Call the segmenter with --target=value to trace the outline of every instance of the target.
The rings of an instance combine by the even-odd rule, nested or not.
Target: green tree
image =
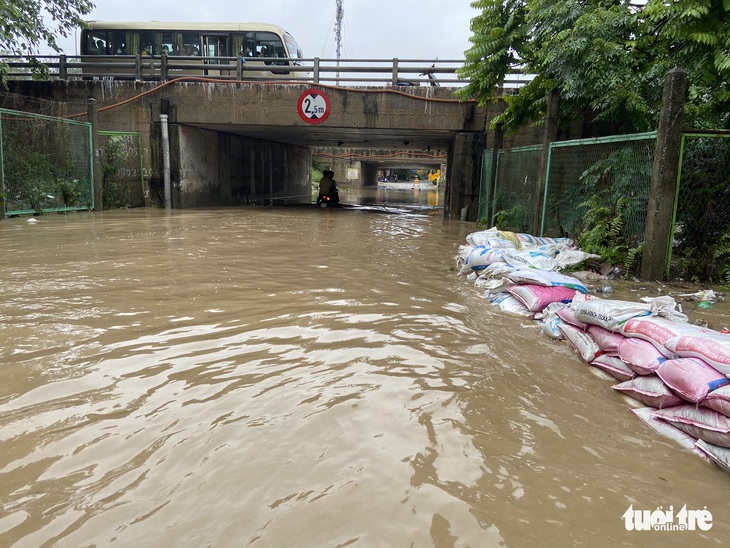
[[[57,52],[61,51],[55,38],[68,36],[77,28],[83,26],[82,16],[88,14],[94,8],[94,4],[88,0],[0,0],[0,49],[8,55],[37,55],[41,45],[44,44]],[[46,68],[41,62],[33,67],[33,74],[41,76],[46,73]],[[8,67],[6,63],[0,62],[3,84],[6,85]]]
[[[730,0],[651,0],[635,3],[625,0],[477,0],[470,5],[482,12],[471,21],[471,48],[465,52],[466,62],[459,74],[471,82],[459,92],[462,98],[474,98],[483,104],[498,97],[498,87],[511,71],[518,69],[536,76],[516,94],[505,96],[507,111],[496,120],[509,128],[541,120],[544,115],[548,90],[556,89],[560,92],[562,120],[586,109],[598,113],[599,117],[622,125],[624,131],[642,131],[656,128],[664,76],[669,69],[677,65],[688,73],[690,84],[687,122],[713,127],[728,127],[730,120]]]

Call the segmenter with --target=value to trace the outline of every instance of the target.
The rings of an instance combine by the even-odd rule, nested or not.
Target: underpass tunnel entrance
[[[430,158],[406,158],[396,161],[392,159],[375,159],[371,156],[368,160],[351,161],[345,165],[334,162],[332,166],[340,191],[340,201],[354,205],[425,210],[438,212],[443,209],[446,184],[446,153],[436,153]],[[358,175],[357,180],[353,180],[353,175]],[[337,179],[339,171],[341,179]]]

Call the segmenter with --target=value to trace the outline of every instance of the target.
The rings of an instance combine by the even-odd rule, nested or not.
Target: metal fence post
[[[499,154],[503,146],[503,138],[504,134],[503,127],[503,123],[498,123],[494,131],[494,144],[492,150],[492,160],[489,178],[490,186],[488,190],[489,194],[489,200],[493,204],[487,203],[486,213],[489,220],[490,226],[493,224],[495,214],[494,205],[497,193],[498,183],[497,177],[498,169]]]
[[[59,79],[65,81],[67,78],[67,59],[65,54],[61,54],[59,57],[58,74]]]
[[[88,120],[91,124],[91,158],[93,169],[93,181],[94,211],[101,211],[103,208],[103,194],[102,190],[103,176],[101,162],[101,154],[99,154],[98,114],[97,113],[96,99],[90,97],[87,102],[87,114]]]
[[[135,80],[137,81],[141,81],[142,79],[142,70],[141,55],[136,53],[135,58]]]
[[[531,228],[531,233],[542,236],[541,230],[544,205],[544,196],[547,189],[550,146],[557,138],[558,124],[559,98],[559,93],[557,89],[552,89],[548,95],[544,133],[542,147],[542,153],[540,161],[540,171],[536,190],[537,196],[536,206]]]
[[[684,111],[684,104],[688,86],[686,73],[680,69],[676,68],[668,72],[665,78],[662,97],[662,104],[658,127],[647,212],[640,276],[643,280],[660,280],[665,279],[671,253],[671,247],[674,229],[673,221],[676,204],[676,192],[678,183],[679,161]]]
[[[168,66],[167,68],[168,61],[168,57],[164,52],[161,56],[160,64],[161,80],[163,82],[168,82]]]
[[[162,141],[163,165],[163,180],[164,206],[165,210],[170,210],[171,206],[170,157],[169,137],[168,128],[168,114],[160,114]]]
[[[0,220],[4,219],[5,215],[5,177],[4,170],[5,172],[4,148],[5,150],[4,142],[4,138],[2,124],[2,114],[0,114]]]

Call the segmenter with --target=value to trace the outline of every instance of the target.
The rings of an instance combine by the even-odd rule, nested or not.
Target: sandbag
[[[534,312],[538,312],[542,310],[551,303],[558,302],[562,302],[566,303],[571,301],[576,292],[569,288],[559,286],[551,287],[547,287],[529,284],[514,284],[506,287],[506,291],[510,293],[526,306],[530,310]]]
[[[517,233],[516,236],[519,241],[524,245],[540,246],[541,245],[553,245],[566,248],[571,248],[575,245],[573,240],[569,238],[559,238],[539,237],[523,233]]]
[[[557,272],[548,271],[526,268],[517,268],[506,274],[506,277],[515,283],[539,285],[548,287],[557,286],[567,287],[576,291],[583,293],[587,293],[587,288],[581,281],[576,278]]]
[[[556,313],[561,319],[563,321],[581,329],[585,331],[589,325],[584,322],[579,321],[575,316],[575,312],[570,307],[566,307],[566,308],[558,310]]]
[[[607,354],[603,354],[596,357],[590,364],[607,373],[617,380],[622,381],[630,380],[636,376],[636,373],[625,364],[619,357]]]
[[[665,361],[666,357],[657,350],[650,342],[639,339],[626,338],[619,344],[618,351],[618,355],[633,371],[639,375],[648,375],[655,372],[661,363]]]
[[[679,321],[657,316],[645,316],[627,320],[621,327],[620,331],[624,336],[640,338],[648,341],[654,344],[657,349],[665,355],[674,355],[674,353],[666,348],[666,343],[673,338],[684,335],[699,335],[705,333],[715,333],[714,331],[697,326],[684,321]]]
[[[730,335],[724,334],[717,332],[711,332],[688,336],[681,336],[670,339],[665,345],[668,349],[683,357],[696,357],[700,358],[725,375],[730,375]]]
[[[726,385],[709,392],[705,398],[701,403],[701,405],[714,410],[726,416],[730,416],[730,385]]]
[[[730,384],[730,380],[699,358],[677,358],[667,360],[660,364],[656,372],[665,384],[685,400],[694,403],[701,403],[711,391]]]
[[[659,377],[655,375],[649,375],[647,376],[638,376],[613,386],[612,389],[627,395],[647,406],[659,409],[679,405],[685,403],[682,399],[671,391]]]
[[[502,292],[491,296],[489,300],[494,304],[498,306],[501,310],[523,316],[532,316],[533,312],[529,310],[526,306],[512,295],[506,292]]]
[[[557,326],[562,332],[572,349],[576,351],[584,362],[590,363],[603,352],[590,334],[568,324],[561,323]]]
[[[676,302],[670,297],[657,297],[641,303],[618,300],[607,300],[596,298],[588,300],[574,300],[571,306],[576,314],[576,318],[587,323],[598,325],[615,332],[620,330],[621,326],[631,318],[654,315],[687,319],[684,315],[676,311]]]
[[[696,447],[708,458],[726,472],[730,472],[730,449],[711,444],[703,440],[697,440]]]
[[[557,270],[557,266],[554,259],[554,255],[543,251],[535,250],[526,250],[520,251],[504,250],[502,258],[506,263],[524,268],[532,268],[547,271]]]
[[[460,274],[467,274],[473,271],[478,271],[484,269],[490,264],[497,262],[503,262],[504,249],[495,249],[485,246],[474,246],[469,253],[460,271]]]
[[[622,334],[613,332],[597,325],[588,325],[587,330],[593,337],[601,348],[603,350],[608,353],[617,353],[619,344],[626,338]]]
[[[517,241],[504,238],[500,231],[495,227],[489,229],[468,234],[466,238],[466,241],[473,246],[486,245],[493,248],[512,249],[518,249],[519,245]]]
[[[668,422],[692,436],[718,446],[730,448],[730,418],[715,411],[704,407],[698,407],[692,404],[685,404],[655,411],[653,415],[662,420]]]
[[[658,433],[678,443],[683,447],[690,450],[695,451],[695,446],[697,438],[686,433],[675,426],[654,416],[655,409],[649,407],[631,409],[632,413],[645,424]]]
[[[588,259],[599,259],[600,255],[589,253],[576,249],[564,249],[566,250],[561,250],[555,258],[555,261],[558,269],[561,270],[578,265]]]

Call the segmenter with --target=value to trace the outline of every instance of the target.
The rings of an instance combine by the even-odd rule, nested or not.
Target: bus
[[[143,79],[159,78],[162,57],[166,55],[171,78],[186,75],[235,76],[239,57],[245,65],[244,78],[302,78],[301,73],[279,68],[285,66],[300,65],[303,53],[293,36],[277,25],[258,23],[184,23],[162,22],[112,22],[88,21],[80,36],[80,55],[91,57],[83,60],[86,65],[83,71],[109,78],[134,78],[135,69],[129,56],[141,55]],[[98,59],[99,67],[94,66],[94,56],[106,56]],[[229,69],[220,65],[230,65]]]

